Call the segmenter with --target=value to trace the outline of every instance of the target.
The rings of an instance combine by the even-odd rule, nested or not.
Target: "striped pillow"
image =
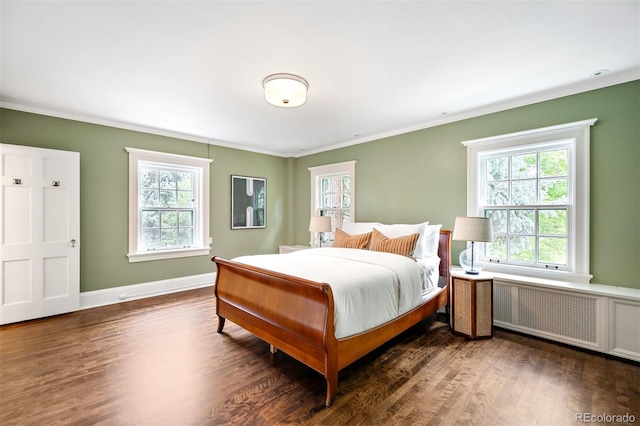
[[[371,236],[371,232],[365,233],[364,234],[350,235],[338,228],[335,228],[335,235],[332,247],[347,248],[366,249],[369,243]]]
[[[393,253],[409,257],[413,254],[417,241],[420,235],[419,233],[412,234],[394,238],[389,238],[376,229],[373,229],[371,239],[370,250]]]

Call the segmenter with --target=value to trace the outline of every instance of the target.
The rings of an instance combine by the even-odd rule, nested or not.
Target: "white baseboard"
[[[216,273],[208,273],[206,274],[196,275],[164,280],[137,284],[106,289],[80,293],[80,310],[140,299],[210,286],[214,286]]]

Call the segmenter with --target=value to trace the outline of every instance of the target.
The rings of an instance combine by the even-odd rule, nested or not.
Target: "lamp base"
[[[485,260],[481,258],[479,249],[478,244],[472,243],[469,247],[460,253],[459,262],[460,265],[466,274],[474,275],[478,275],[484,268],[486,264]]]

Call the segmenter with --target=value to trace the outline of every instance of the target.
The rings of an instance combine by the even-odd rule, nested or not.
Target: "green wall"
[[[0,110],[0,142],[81,152],[81,288],[83,292],[216,271],[209,256],[129,264],[126,257],[128,238],[128,159],[124,146],[214,159],[211,168],[211,234],[214,239],[212,254],[228,258],[239,255],[276,252],[279,244],[307,244],[309,240],[310,191],[308,167],[356,159],[357,220],[391,223],[414,223],[426,220],[452,228],[456,216],[466,214],[466,151],[462,141],[598,117],[591,134],[591,271],[594,283],[640,289],[640,81],[627,83],[352,146],[298,158],[283,158],[183,140],[5,109]],[[230,176],[234,174],[267,178],[267,228],[253,230],[230,230]],[[464,245],[455,241],[453,248],[455,260]]]
[[[475,139],[594,118],[599,118],[591,130],[591,242],[590,247],[592,283],[640,288],[640,81],[627,83],[487,115],[361,144],[299,158],[296,164],[296,205],[301,206],[296,212],[296,244],[306,244],[309,238],[308,227],[310,201],[309,174],[308,167],[357,159],[356,174],[357,201],[356,220],[361,221],[378,221],[386,223],[415,223],[427,220],[452,229],[456,215],[466,215],[466,150],[461,141]],[[464,247],[462,242],[455,242],[453,248],[455,260]]]
[[[285,226],[284,217],[288,214],[287,179],[286,159],[183,140],[5,109],[0,112],[0,141],[4,143],[80,152],[81,198],[81,273],[80,281],[82,292],[214,272],[215,266],[208,255],[168,260],[129,263],[126,255],[128,247],[128,155],[123,148],[130,147],[214,159],[211,168],[211,234],[213,241],[211,254],[229,258],[242,254],[276,252],[278,246],[290,231]],[[230,176],[233,174],[267,178],[267,229],[230,230]]]

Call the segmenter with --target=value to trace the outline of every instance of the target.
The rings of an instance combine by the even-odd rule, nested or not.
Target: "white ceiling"
[[[1,0],[1,57],[0,104],[5,107],[149,131],[284,156],[296,156],[406,132],[520,105],[640,78],[640,1],[282,1],[11,1]],[[262,82],[267,75],[280,72],[299,74],[309,82],[308,101],[302,107],[285,109],[272,106],[264,100]],[[610,72],[593,76],[604,68]]]

